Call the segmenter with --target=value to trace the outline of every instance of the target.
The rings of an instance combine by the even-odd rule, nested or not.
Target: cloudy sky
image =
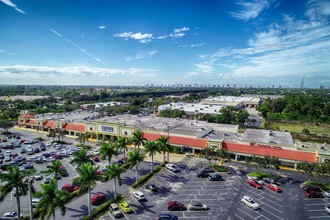
[[[283,85],[290,87],[299,87],[303,77],[307,87],[330,86],[330,0],[141,0],[0,0],[0,84],[88,85],[132,85],[161,84],[168,85],[179,84],[244,85],[261,86]]]

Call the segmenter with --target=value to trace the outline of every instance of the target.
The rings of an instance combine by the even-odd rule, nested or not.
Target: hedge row
[[[152,170],[154,171],[152,172],[150,172],[145,175],[138,180],[138,182],[135,182],[130,186],[135,189],[136,188],[144,184],[148,181],[156,174],[162,169],[162,166],[158,166]]]
[[[329,183],[315,182],[307,182],[309,181],[305,182],[301,185],[314,185],[318,186],[325,191],[329,191],[330,189],[330,185]]]
[[[110,204],[114,203],[120,200],[121,200],[122,196],[121,194],[117,194],[117,199],[113,198],[109,200],[108,200],[102,204],[98,207],[93,210],[91,214],[91,219],[92,219],[96,218],[99,214],[100,215],[109,210],[109,208]],[[89,216],[86,216],[81,219],[83,220],[88,220],[90,219]]]
[[[210,166],[212,167],[218,172],[226,172],[229,170],[225,167],[223,166],[219,166],[214,164]]]

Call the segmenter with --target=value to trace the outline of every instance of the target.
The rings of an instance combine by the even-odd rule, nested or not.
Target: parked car
[[[26,169],[33,169],[33,164],[23,163],[22,166]]]
[[[110,214],[111,214],[116,218],[122,217],[123,214],[122,213],[119,208],[119,206],[115,203],[111,203],[110,206]]]
[[[242,203],[250,208],[254,210],[256,210],[260,209],[260,206],[251,198],[247,196],[243,196],[241,199],[241,203]]]
[[[164,213],[162,213],[158,215],[158,220],[178,220],[178,217],[170,214]]]
[[[187,205],[189,206],[187,206],[189,210],[208,210],[208,209],[207,205],[203,204],[199,202],[193,202],[189,204]]]
[[[6,156],[4,159],[5,162],[8,162],[12,160],[10,156]]]
[[[330,191],[324,191],[323,194],[324,197],[328,197],[329,199],[330,195]]]
[[[16,187],[13,187],[12,190],[12,195],[16,197],[17,193],[20,197],[22,194],[23,193],[21,188],[19,188],[18,192]]]
[[[274,184],[267,184],[267,188],[268,188],[273,191],[276,192],[281,193],[279,192],[283,192],[282,191],[278,185]]]
[[[303,186],[303,190],[308,191],[312,190],[313,191],[322,192],[321,188],[317,186],[313,185],[305,185],[307,186]]]
[[[223,179],[221,174],[217,173],[211,173],[208,177],[209,180],[212,181],[222,181]]]
[[[96,171],[98,172],[95,174],[99,175],[103,175],[107,172],[107,168],[102,168]]]
[[[0,153],[0,159],[4,159],[5,157],[3,153]]]
[[[32,206],[35,207],[37,206],[40,201],[40,198],[33,198],[32,201]]]
[[[94,162],[100,162],[100,157],[99,156],[95,156],[93,159]]]
[[[325,207],[325,211],[329,214],[330,214],[330,205],[328,205]]]
[[[27,152],[25,152],[29,155],[33,155],[34,154],[34,150],[32,149],[27,149]]]
[[[42,174],[40,173],[38,173],[34,175],[34,180],[42,180],[43,178]]]
[[[96,205],[102,203],[105,199],[105,195],[101,193],[100,193],[93,195],[91,199],[91,201],[92,205]]]
[[[212,167],[206,166],[208,167],[203,167],[201,170],[201,172],[212,173],[216,172],[215,171]]]
[[[79,189],[80,187],[77,185],[68,184],[64,184],[62,188],[62,190],[65,190],[70,193]]]
[[[18,158],[17,156],[14,160],[15,162],[19,162],[27,160],[26,159],[26,157],[20,156]]]
[[[153,191],[157,191],[157,188],[155,184],[151,183],[147,183],[145,187],[150,190]]]
[[[99,150],[95,148],[92,149],[92,154],[94,155],[98,155],[99,154]]]
[[[209,173],[204,171],[201,171],[197,172],[197,177],[200,178],[204,178],[209,176]]]
[[[170,201],[172,202],[168,202],[167,207],[169,211],[177,211],[177,210],[181,211],[185,209],[185,205],[184,204],[177,201]]]
[[[264,182],[270,184],[274,183],[276,182],[272,179],[267,177],[264,177],[263,180]]]
[[[145,200],[146,199],[144,195],[141,191],[135,191],[134,190],[133,195],[137,200]]]
[[[3,215],[3,219],[13,219],[17,220],[18,218],[18,214],[19,213],[15,212],[11,211],[13,212],[7,212]],[[22,213],[21,215],[21,219],[23,217]]]
[[[309,198],[323,198],[323,196],[321,192],[317,191],[310,190],[305,192],[305,196]]]
[[[24,148],[22,148],[20,152],[21,154],[25,154],[26,153],[26,149]]]
[[[248,181],[246,181],[250,184],[249,185],[254,187],[258,189],[262,189],[263,187],[263,185],[257,182],[253,179],[248,179]]]
[[[179,169],[176,165],[172,164],[167,164],[165,165],[166,169],[167,169],[173,172],[178,172],[179,170]]]
[[[49,184],[51,179],[51,177],[49,176],[44,176],[43,179],[44,184]]]
[[[119,203],[119,206],[122,211],[126,213],[130,213],[132,210],[128,203],[125,201],[123,201]]]

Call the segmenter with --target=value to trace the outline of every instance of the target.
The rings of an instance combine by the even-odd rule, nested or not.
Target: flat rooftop
[[[278,145],[286,147],[295,147],[295,145],[291,135],[289,132],[284,132],[267,130],[253,129],[247,129],[242,136],[241,135],[240,141],[244,141],[248,142],[259,143],[270,145]]]

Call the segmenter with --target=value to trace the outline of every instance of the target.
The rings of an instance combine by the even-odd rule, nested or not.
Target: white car
[[[18,216],[17,212],[7,212],[3,215],[3,219],[16,219],[14,220],[18,219]],[[23,217],[22,213],[21,215],[21,219]]]
[[[99,150],[95,148],[93,149],[92,150],[92,154],[94,155],[98,155],[99,154]]]
[[[6,156],[4,159],[5,162],[7,162],[11,161],[11,157],[10,156]]]
[[[179,171],[179,169],[176,165],[172,164],[167,164],[165,165],[166,169],[167,169],[173,172],[175,172]]]
[[[325,211],[329,214],[330,214],[330,205],[328,205],[325,207]]]
[[[32,201],[32,206],[35,207],[36,207],[39,202],[40,202],[40,198],[33,198]]]
[[[243,196],[241,199],[241,203],[242,203],[250,208],[254,210],[256,210],[260,209],[260,206],[251,198],[247,196]]]
[[[6,151],[5,156],[13,157],[12,156],[12,155],[11,151]]]
[[[19,167],[19,171],[24,172],[26,170],[25,167],[21,166]]]
[[[36,173],[38,174],[34,175],[34,179],[37,180],[42,180],[43,177],[41,173]]]
[[[324,191],[323,194],[324,197],[328,197],[329,199],[330,195],[330,191]]]
[[[203,204],[199,202],[195,202],[197,201],[193,202],[189,204],[188,204],[187,208],[190,210],[208,210],[208,209],[207,205]]]
[[[138,200],[144,200],[145,198],[144,194],[140,191],[135,191],[134,193],[133,191],[133,196]]]

